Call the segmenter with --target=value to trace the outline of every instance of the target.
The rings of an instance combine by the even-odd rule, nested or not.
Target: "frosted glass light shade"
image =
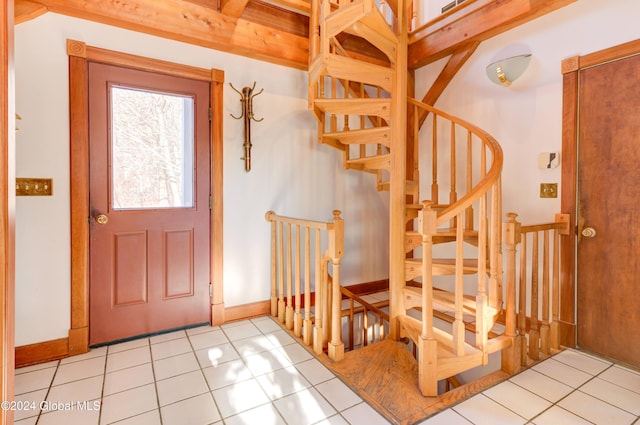
[[[524,55],[520,55],[507,58],[497,61],[487,66],[486,72],[489,79],[496,84],[508,87],[526,71],[531,59],[531,54]]]

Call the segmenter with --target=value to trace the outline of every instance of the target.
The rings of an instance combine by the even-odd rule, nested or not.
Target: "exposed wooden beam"
[[[220,10],[223,14],[237,18],[241,16],[249,0],[220,0]]]
[[[462,45],[472,41],[483,41],[536,18],[561,8],[577,0],[476,0],[467,7],[463,7],[441,19],[437,19],[422,27],[412,35],[409,47],[409,60],[408,65],[410,69],[416,69],[447,56],[451,54]]]
[[[241,18],[251,22],[273,28],[306,38],[309,36],[309,17],[272,4],[272,3],[256,0],[252,0],[247,3]]]
[[[450,57],[447,63],[432,85],[432,86],[421,101],[431,106],[434,106],[436,102],[453,78],[475,51],[480,44],[480,41],[474,40],[458,48]],[[425,110],[421,110],[419,118],[419,126],[421,127],[429,113]]]
[[[242,19],[237,19],[223,14],[210,7],[184,0],[167,0],[160,2],[156,0],[133,0],[125,2],[117,0],[37,0],[38,3],[44,5],[49,11],[98,22],[140,32],[245,56],[260,60],[306,70],[308,63],[308,38]]]
[[[289,10],[298,12],[309,17],[311,9],[311,4],[310,0],[267,0],[266,2]]]
[[[47,12],[47,8],[43,5],[34,1],[26,0],[16,0],[15,5],[15,19],[14,21],[16,25],[33,19]]]

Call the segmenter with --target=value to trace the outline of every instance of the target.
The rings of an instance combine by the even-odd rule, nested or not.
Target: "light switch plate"
[[[557,198],[558,194],[557,183],[541,183],[540,186],[540,198]]]
[[[16,178],[16,196],[52,196],[52,178]]]

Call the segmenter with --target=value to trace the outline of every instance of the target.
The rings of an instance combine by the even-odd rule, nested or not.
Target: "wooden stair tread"
[[[456,271],[455,259],[451,258],[434,258],[432,261],[432,276],[441,276],[454,275]],[[422,276],[422,258],[410,258],[405,260],[405,278],[407,281]],[[478,272],[478,263],[477,259],[463,259],[463,274],[474,274]]]
[[[454,228],[449,229],[437,229],[437,233],[432,236],[432,244],[438,244],[456,241],[457,234]],[[417,231],[411,230],[413,231],[407,231],[405,235],[405,253],[421,246],[422,242],[422,235]],[[463,235],[464,241],[473,245],[477,246],[478,233],[477,230],[465,230]]]
[[[409,180],[405,182],[405,189],[408,193],[413,191],[417,187],[418,183]],[[383,181],[378,184],[378,190],[381,191],[389,191],[390,187],[390,182],[388,181]]]
[[[345,162],[349,169],[350,168],[361,170],[370,170],[389,169],[391,156],[390,154],[383,154],[385,155],[380,155],[349,160]]]
[[[387,98],[359,98],[357,99],[316,99],[314,105],[322,111],[326,113],[349,115],[366,115],[378,116],[388,121],[390,120],[391,110],[391,100]]]
[[[325,36],[330,38],[335,36],[342,32],[353,34],[364,38],[386,55],[391,62],[395,61],[397,46],[397,38],[384,17],[377,8],[374,0],[357,0],[348,5],[340,7],[335,11],[329,14],[325,21]]]
[[[351,81],[359,82],[374,86],[378,86],[387,92],[392,92],[393,75],[394,71],[390,68],[382,66],[335,54],[328,54],[323,58],[322,63],[326,74],[336,78]]]
[[[454,293],[447,291],[434,289],[433,294],[433,306],[434,310],[450,313],[455,313],[455,297]],[[406,286],[402,289],[405,295],[405,299],[410,298],[406,308],[421,307],[422,287]],[[463,295],[463,314],[475,316],[476,312],[476,300],[474,296],[468,295]],[[486,311],[489,316],[493,317],[498,313],[497,309],[487,306]]]
[[[331,140],[339,142],[346,145],[351,144],[381,144],[387,147],[390,147],[390,127],[386,126],[384,127],[376,127],[346,131],[325,133],[323,135],[323,141],[327,141]]]

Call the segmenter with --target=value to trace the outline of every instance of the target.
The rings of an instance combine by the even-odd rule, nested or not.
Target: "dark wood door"
[[[193,324],[210,321],[209,277],[210,273],[210,226],[209,83],[107,65],[91,63],[89,69],[90,175],[90,344],[96,344]]]
[[[578,177],[578,246],[577,293],[577,339],[580,347],[633,364],[640,365],[640,334],[637,330],[640,319],[640,62],[640,55],[581,70],[580,75],[579,108]]]

